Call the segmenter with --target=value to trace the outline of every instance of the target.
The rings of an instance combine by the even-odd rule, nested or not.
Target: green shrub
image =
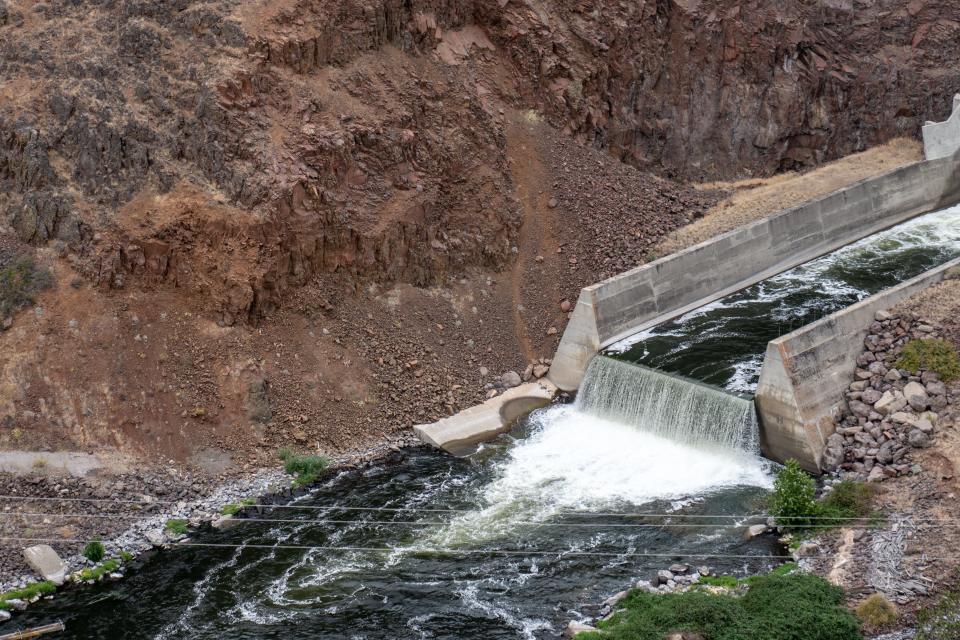
[[[221,514],[225,516],[232,516],[237,514],[241,509],[241,505],[234,503],[230,503],[223,506],[221,510]]]
[[[38,268],[30,258],[21,258],[0,268],[0,321],[19,309],[33,303],[35,294],[51,285],[52,281],[51,274],[44,269]]]
[[[127,551],[121,551],[119,555],[123,562],[126,563],[132,562],[134,559],[134,555]]]
[[[942,381],[950,381],[960,377],[960,359],[954,347],[949,343],[940,339],[916,339],[908,342],[904,347],[900,357],[896,364],[897,368],[905,369],[912,372],[917,372],[921,369],[931,370],[937,373]]]
[[[83,550],[83,555],[92,562],[96,563],[101,561],[105,554],[105,549],[103,544],[99,540],[95,540],[88,543]]]
[[[771,513],[776,517],[778,524],[787,527],[804,527],[813,524],[820,510],[815,498],[816,489],[814,481],[800,466],[796,460],[788,459],[785,465],[779,472],[774,484],[774,490],[769,500]]]
[[[165,525],[165,529],[172,534],[181,535],[186,535],[188,528],[188,524],[187,520],[181,519],[168,519]]]
[[[865,627],[870,630],[876,630],[896,621],[898,615],[896,607],[882,594],[878,593],[874,593],[859,604],[856,609],[856,615],[863,622]]]
[[[833,485],[832,491],[825,496],[819,505],[820,513],[819,526],[841,526],[848,523],[851,518],[858,518],[871,519],[873,515],[872,503],[877,490],[877,485],[853,480],[845,480]]]
[[[294,487],[309,485],[316,481],[318,474],[326,468],[329,464],[329,459],[324,456],[316,455],[296,455],[288,450],[281,450],[281,458],[284,462],[284,469],[286,473],[296,476],[293,482]]]
[[[720,575],[718,576],[701,576],[697,584],[707,585],[732,589],[740,585],[740,580],[734,576],[726,575]]]
[[[634,589],[621,603],[622,608],[610,620],[598,622],[599,631],[576,635],[578,640],[596,639],[635,640],[659,639],[673,631],[686,631],[700,634],[707,640],[860,640],[859,621],[842,606],[843,591],[819,577],[802,573],[792,573],[788,575],[767,574],[753,579],[742,598],[724,594],[716,595],[694,591],[666,594],[656,594]]]

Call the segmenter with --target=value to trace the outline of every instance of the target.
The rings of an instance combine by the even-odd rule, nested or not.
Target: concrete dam
[[[460,454],[508,429],[516,417],[545,404],[556,391],[595,393],[599,368],[609,384],[609,366],[597,365],[596,353],[645,366],[645,373],[632,376],[636,385],[650,385],[659,370],[756,401],[756,437],[764,456],[779,461],[794,457],[810,472],[819,472],[821,455],[843,401],[844,381],[854,373],[856,356],[874,312],[891,307],[920,290],[953,275],[959,255],[956,232],[960,223],[955,206],[960,200],[960,163],[952,130],[960,112],[956,111],[946,123],[929,125],[924,130],[929,159],[908,165],[770,216],[583,289],[572,312],[546,380],[517,388],[478,407],[416,430],[424,441]],[[660,391],[635,390],[634,402],[672,404],[678,396]],[[662,415],[651,423],[649,415],[635,414],[627,421],[641,429],[663,430]],[[716,418],[713,428],[726,432],[725,418]],[[623,394],[609,408],[622,411]],[[690,425],[675,425],[679,434]]]

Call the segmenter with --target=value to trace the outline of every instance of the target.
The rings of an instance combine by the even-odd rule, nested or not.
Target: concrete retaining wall
[[[889,309],[918,292],[945,279],[960,277],[960,259],[956,259],[791,333],[770,342],[767,348],[755,398],[761,425],[761,445],[764,456],[781,462],[788,458],[795,458],[809,471],[818,473],[826,440],[835,430],[835,418],[844,400],[843,395],[856,369],[856,359],[863,349],[863,342],[877,311]]]
[[[960,93],[953,98],[951,115],[946,121],[938,123],[928,121],[922,129],[925,159],[930,160],[952,156],[960,147]]]
[[[757,282],[922,213],[949,206],[960,200],[960,173],[957,162],[951,157],[908,165],[742,227],[695,246],[583,289],[552,363],[549,378],[560,389],[570,391],[578,389],[590,358],[601,348],[630,335],[666,321]]]

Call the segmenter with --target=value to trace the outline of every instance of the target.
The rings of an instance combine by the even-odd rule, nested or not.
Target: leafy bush
[[[284,469],[286,473],[296,476],[293,482],[294,487],[309,485],[316,481],[317,477],[329,464],[329,459],[324,456],[316,455],[296,455],[288,449],[281,449],[280,456],[284,463]]]
[[[35,294],[51,285],[52,278],[49,272],[44,269],[38,268],[30,258],[21,258],[0,268],[0,321],[19,309],[33,303]]]
[[[124,563],[128,563],[134,561],[134,555],[127,551],[120,551],[120,557]]]
[[[819,577],[801,573],[786,575],[769,574],[754,579],[743,596],[715,595],[693,591],[682,593],[658,594],[634,590],[621,603],[622,608],[611,619],[597,623],[601,630],[577,635],[578,640],[596,639],[633,640],[658,639],[673,631],[687,631],[701,634],[705,640],[860,640],[859,621],[842,606],[843,591]]]
[[[790,458],[779,472],[775,481],[773,493],[770,497],[770,511],[776,517],[778,524],[789,527],[802,527],[812,525],[819,512],[819,506],[815,499],[816,487],[813,479],[802,469],[797,461]]]
[[[898,615],[896,607],[883,595],[879,593],[874,593],[859,604],[856,609],[856,615],[864,624],[868,629],[875,630],[887,625],[896,621]]]
[[[88,543],[83,550],[83,555],[92,562],[96,563],[101,561],[105,554],[105,549],[103,544],[99,540],[95,540]]]
[[[914,372],[924,369],[936,372],[943,381],[950,381],[960,377],[960,359],[954,347],[949,343],[941,339],[916,339],[908,342],[904,347],[900,357],[896,364],[897,368],[905,369]]]
[[[188,528],[188,524],[187,520],[181,519],[168,519],[165,525],[165,529],[169,532],[176,535],[186,535]]]

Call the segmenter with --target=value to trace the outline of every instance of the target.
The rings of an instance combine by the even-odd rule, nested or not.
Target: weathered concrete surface
[[[908,165],[750,224],[651,263],[583,289],[554,358],[548,378],[560,389],[568,391],[578,389],[590,357],[604,346],[699,307],[752,284],[920,214],[955,204],[960,198],[960,172],[957,160],[951,157]]]
[[[68,569],[66,565],[55,551],[47,544],[28,547],[23,550],[23,555],[26,562],[37,574],[59,586],[63,584],[66,578]]]
[[[925,159],[930,160],[952,156],[960,147],[960,93],[953,97],[951,114],[945,122],[928,122],[922,128],[922,133]]]
[[[808,471],[818,473],[826,440],[835,430],[835,418],[844,401],[843,394],[856,370],[856,358],[863,348],[863,341],[877,311],[888,309],[925,288],[949,278],[960,278],[960,259],[956,259],[770,342],[767,348],[755,398],[761,426],[761,448],[764,456],[780,461],[795,457]]]
[[[520,385],[484,402],[433,423],[415,426],[414,431],[421,440],[456,455],[464,455],[471,452],[477,444],[491,439],[509,430],[515,420],[535,409],[549,404],[557,392],[557,388],[547,379]]]

